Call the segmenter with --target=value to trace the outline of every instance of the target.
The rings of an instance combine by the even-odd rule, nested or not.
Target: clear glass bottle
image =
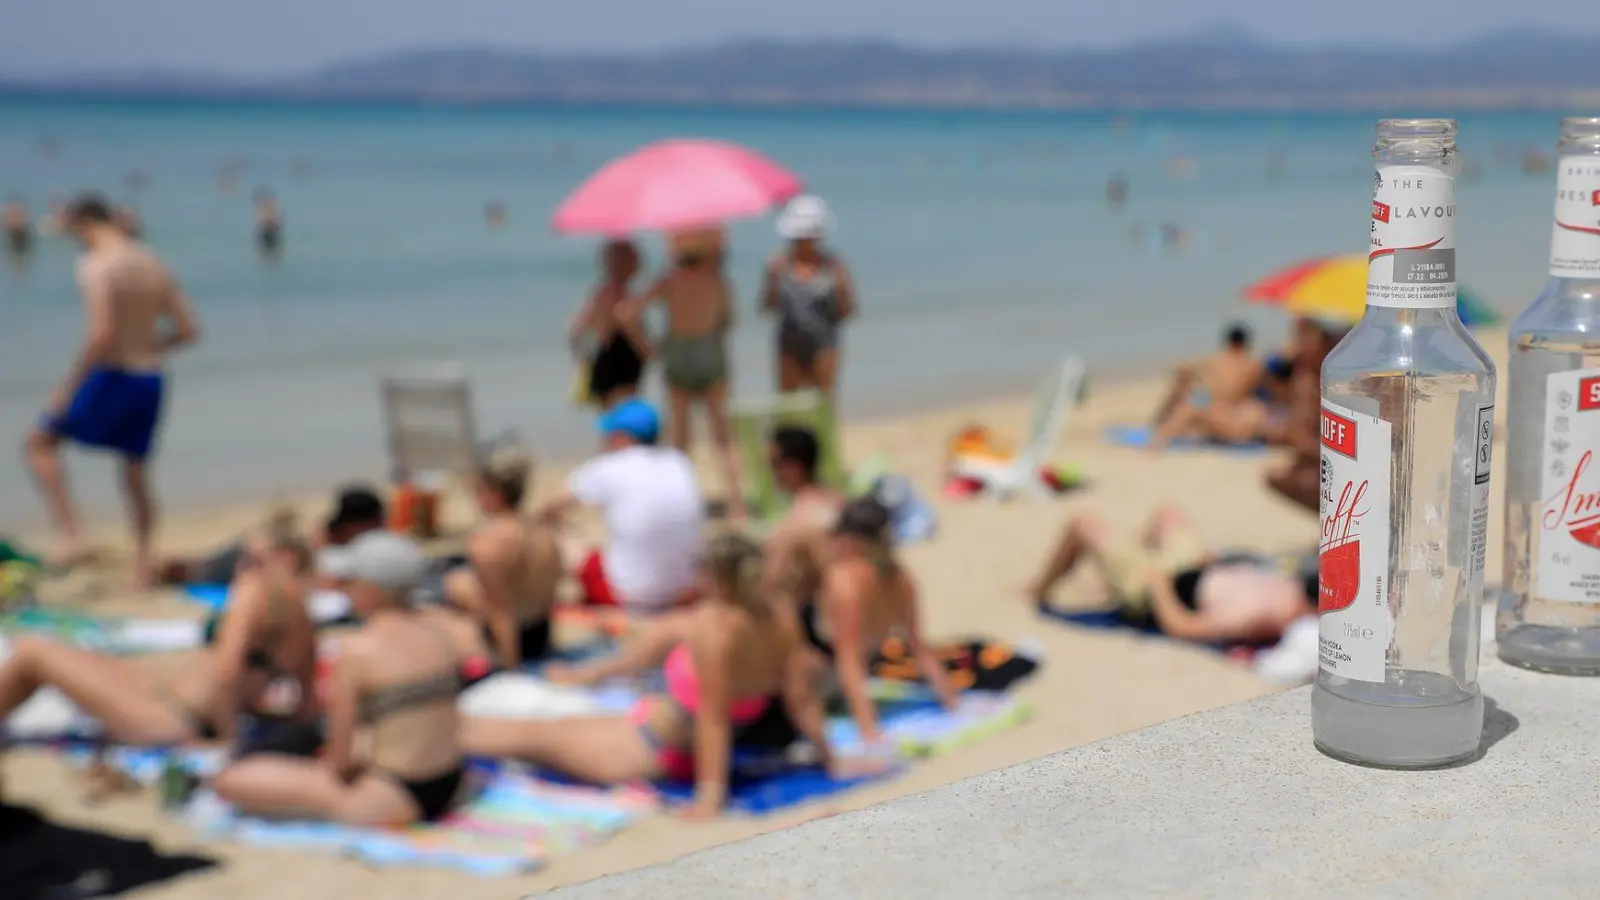
[[[1477,677],[1496,375],[1492,361],[1464,327],[1457,312],[1455,277],[1455,177],[1459,162],[1454,121],[1441,119],[1382,120],[1377,127],[1366,314],[1327,357],[1322,372],[1322,481],[1319,622],[1321,660],[1312,699],[1314,741],[1327,754],[1356,763],[1406,768],[1438,767],[1473,757],[1478,749],[1484,713]]]
[[[1563,122],[1557,162],[1557,186],[1549,278],[1542,292],[1513,323],[1509,337],[1508,458],[1503,585],[1496,625],[1499,657],[1510,663],[1535,670],[1574,675],[1600,675],[1600,507],[1600,343],[1600,118],[1569,118]]]

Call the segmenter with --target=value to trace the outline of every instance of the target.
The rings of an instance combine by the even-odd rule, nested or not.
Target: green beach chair
[[[788,500],[773,481],[767,453],[769,436],[776,427],[794,425],[808,428],[816,434],[820,445],[819,479],[828,486],[844,488],[846,480],[833,413],[823,395],[815,389],[784,394],[736,399],[730,406],[746,489],[747,504],[753,520],[760,522],[775,518],[785,510]]]

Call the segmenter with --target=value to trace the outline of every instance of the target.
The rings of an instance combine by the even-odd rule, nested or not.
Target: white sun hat
[[[834,226],[833,216],[826,203],[819,196],[804,194],[791,200],[777,219],[776,228],[778,234],[788,240],[817,239],[826,234]]]

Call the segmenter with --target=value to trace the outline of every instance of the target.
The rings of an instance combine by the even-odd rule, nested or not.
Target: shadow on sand
[[[0,805],[0,895],[10,900],[82,900],[114,896],[142,887],[217,866],[217,860],[195,856],[170,856],[159,853],[148,841],[52,823],[30,808]]]

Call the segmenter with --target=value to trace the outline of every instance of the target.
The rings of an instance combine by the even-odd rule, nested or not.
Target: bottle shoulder
[[[1337,382],[1380,373],[1402,373],[1420,376],[1470,375],[1483,377],[1492,385],[1497,377],[1494,359],[1468,331],[1458,324],[1449,327],[1399,329],[1358,325],[1328,355],[1323,366],[1323,380]]]
[[[1564,335],[1600,333],[1600,282],[1555,278],[1550,278],[1536,297],[1515,318],[1508,328],[1514,342],[1519,335]]]

